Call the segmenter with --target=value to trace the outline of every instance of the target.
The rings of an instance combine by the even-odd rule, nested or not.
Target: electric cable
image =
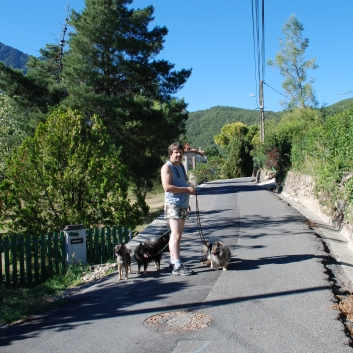
[[[289,100],[290,98],[286,96],[269,85],[265,82],[263,82],[264,84],[276,92],[283,96],[287,99]]]
[[[265,17],[264,0],[262,0],[261,5],[259,4],[259,0],[252,0],[252,27],[253,43],[253,47],[255,81],[255,89],[257,93],[258,103],[260,103],[260,92],[261,88],[260,87],[261,81],[264,81],[265,75]],[[260,13],[260,7],[261,9],[261,16]]]

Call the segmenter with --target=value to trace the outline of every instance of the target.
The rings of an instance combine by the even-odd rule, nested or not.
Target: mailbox
[[[78,263],[87,264],[86,235],[86,230],[85,226],[78,224],[80,225],[66,225],[63,229],[65,236],[65,245],[66,263]]]

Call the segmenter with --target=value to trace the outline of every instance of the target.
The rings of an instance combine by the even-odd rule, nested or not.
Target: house
[[[190,147],[188,143],[187,142],[184,146],[184,153],[183,164],[187,173],[196,167],[196,163],[205,163],[207,162],[207,158],[204,151],[199,146],[199,150]]]

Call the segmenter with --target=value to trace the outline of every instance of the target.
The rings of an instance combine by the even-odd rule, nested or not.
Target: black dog
[[[146,274],[147,270],[148,263],[154,261],[156,269],[159,270],[160,268],[160,263],[163,251],[169,251],[168,245],[169,241],[169,236],[170,238],[169,232],[167,232],[158,237],[156,237],[146,242],[141,243],[135,248],[134,255],[138,265],[138,273],[140,273],[140,269],[143,264],[144,268],[144,274]]]
[[[161,232],[159,237],[155,238],[154,241],[158,242],[161,248],[163,249],[162,252],[169,252],[169,246],[168,246],[170,238],[170,231],[168,231],[164,233]]]

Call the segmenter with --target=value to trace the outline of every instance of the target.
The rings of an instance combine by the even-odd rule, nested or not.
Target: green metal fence
[[[61,272],[66,267],[65,239],[65,235],[63,231],[50,234],[33,236],[27,235],[17,235],[8,236],[0,233],[0,283],[4,283],[8,285],[26,284],[37,283],[53,275]],[[104,263],[110,259],[115,259],[114,246],[123,242],[127,243],[129,240],[129,232],[127,227],[117,226],[119,227],[112,227],[88,229],[86,233],[87,261],[88,264],[97,264]]]

